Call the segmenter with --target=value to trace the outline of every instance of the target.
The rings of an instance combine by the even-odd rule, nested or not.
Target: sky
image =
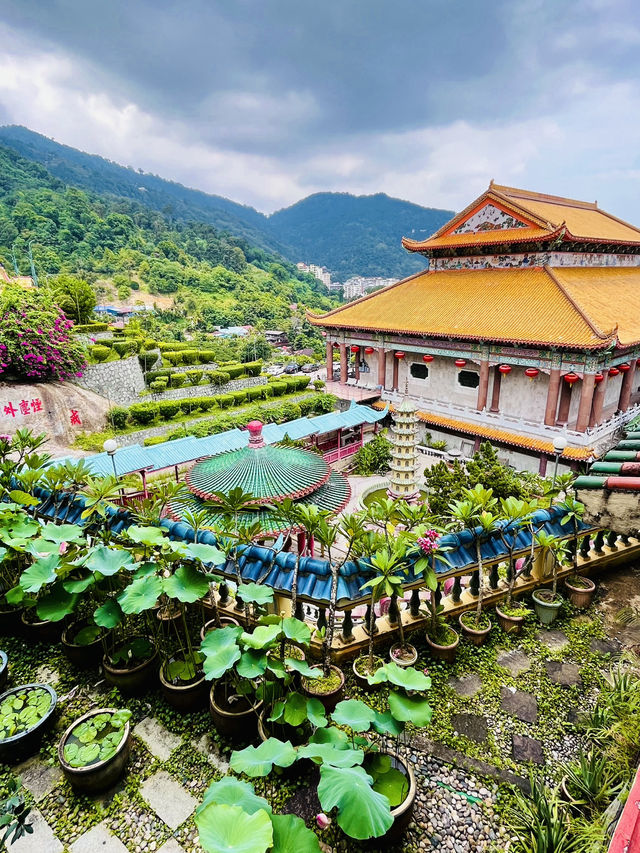
[[[71,146],[272,212],[317,191],[382,192],[427,206],[459,210],[485,189],[490,181],[594,201],[620,217],[640,224],[640,3],[629,0],[315,0],[0,0],[0,124],[21,124]]]

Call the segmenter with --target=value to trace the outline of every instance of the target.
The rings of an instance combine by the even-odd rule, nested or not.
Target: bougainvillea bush
[[[70,333],[72,324],[46,291],[29,290],[7,284],[0,295],[0,375],[12,378],[37,380],[66,380],[82,374],[85,363],[82,347]]]

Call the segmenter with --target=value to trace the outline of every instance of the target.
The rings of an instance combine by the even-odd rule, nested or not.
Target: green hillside
[[[401,246],[401,236],[426,236],[436,230],[452,215],[450,211],[427,208],[381,194],[369,196],[355,196],[345,193],[318,193],[269,216],[220,196],[208,194],[64,145],[20,126],[0,126],[0,144],[10,147],[26,158],[44,166],[49,173],[69,185],[91,192],[129,200],[161,214],[170,222],[202,222],[243,239],[252,245],[282,255],[292,262],[304,261],[328,267],[336,279],[343,281],[351,275],[377,275],[403,277],[424,267],[424,260],[408,254]]]

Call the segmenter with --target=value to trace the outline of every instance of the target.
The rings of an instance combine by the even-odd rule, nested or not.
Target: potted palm
[[[565,578],[564,583],[569,595],[570,602],[578,609],[586,609],[591,605],[596,588],[594,583],[591,579],[579,574],[578,567],[578,531],[585,509],[584,505],[572,496],[567,495],[559,508],[564,514],[561,520],[561,525],[571,524],[573,533],[570,551],[572,559],[573,570],[572,574]]]
[[[559,564],[566,558],[564,543],[557,537],[541,529],[536,535],[536,541],[542,553],[542,558],[545,562],[550,558],[552,569],[552,584],[551,589],[535,590],[532,594],[535,609],[541,623],[547,627],[554,622],[558,615],[563,599],[557,592],[557,573]]]
[[[537,505],[536,501],[528,502],[511,496],[507,498],[501,498],[501,508],[503,524],[500,528],[500,536],[508,552],[507,581],[507,593],[504,599],[496,606],[495,610],[499,625],[507,633],[519,634],[522,629],[525,617],[530,612],[521,603],[513,601],[513,594],[518,575],[518,565],[514,555],[517,548],[517,537],[519,532],[530,523]],[[534,552],[534,540],[532,535],[530,560],[532,563]]]
[[[436,560],[447,563],[446,559],[440,553],[440,533],[435,529],[430,529],[417,539],[416,545],[418,549],[419,556],[415,563],[415,570],[422,572],[425,585],[429,592],[429,608],[427,613],[421,612],[429,618],[426,630],[426,642],[433,657],[449,663],[454,663],[459,643],[459,635],[442,617],[443,607],[438,600],[438,592],[439,584],[435,566]]]

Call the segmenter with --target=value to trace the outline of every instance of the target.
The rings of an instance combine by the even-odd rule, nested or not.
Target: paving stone
[[[483,688],[482,680],[475,672],[466,676],[460,677],[453,677],[449,679],[448,684],[459,696],[469,698],[474,696]]]
[[[535,697],[530,694],[523,691],[515,690],[503,686],[501,689],[501,707],[507,713],[527,723],[535,723],[537,718],[537,701]]]
[[[157,853],[185,853],[184,848],[177,842],[175,838],[171,838],[158,849]]]
[[[227,775],[229,768],[229,763],[221,755],[218,746],[209,734],[204,734],[196,741],[192,741],[194,748],[203,754],[209,763],[213,765],[222,775]]]
[[[554,629],[542,629],[537,632],[537,638],[539,642],[547,647],[551,651],[557,652],[562,650],[568,646],[569,642],[568,638],[562,631]]]
[[[498,665],[509,672],[512,676],[516,677],[522,673],[528,671],[531,667],[531,659],[522,651],[517,649],[510,651],[505,651],[499,654],[497,658]]]
[[[49,766],[45,764],[38,758],[34,757],[15,767],[13,772],[21,779],[22,783],[32,794],[36,803],[44,798],[58,783],[62,779],[63,775],[61,768],[57,765]]]
[[[545,761],[541,743],[537,740],[529,737],[517,734],[513,734],[512,749],[513,759],[519,762],[532,762],[536,764],[544,764]]]
[[[171,829],[175,829],[186,820],[198,805],[198,801],[192,796],[174,779],[165,771],[160,770],[144,782],[140,790],[142,796],[156,813]]]
[[[45,853],[61,853],[63,846],[39,810],[33,809],[30,814],[28,819],[33,829],[32,833],[24,836],[11,845],[10,849],[11,853]]]
[[[171,752],[181,744],[181,737],[170,732],[160,723],[156,720],[152,718],[146,717],[137,724],[133,731],[145,744],[153,755],[161,761],[165,761],[169,759]]]
[[[619,642],[615,640],[599,639],[595,638],[591,640],[590,647],[591,651],[598,654],[616,656],[620,654],[621,648]]]
[[[45,665],[42,665],[36,670],[34,683],[45,683],[55,687],[55,686],[60,680],[60,676],[57,671]]]
[[[70,847],[71,853],[128,853],[127,849],[123,843],[114,835],[109,830],[105,823],[100,823],[86,832],[75,841]]]
[[[451,721],[454,730],[460,734],[465,736],[474,741],[480,743],[486,741],[488,733],[487,723],[485,718],[477,715],[469,714],[457,714],[452,716]]]
[[[555,683],[564,686],[572,686],[576,685],[580,686],[582,683],[578,665],[566,662],[546,661],[545,666],[549,679]]]

